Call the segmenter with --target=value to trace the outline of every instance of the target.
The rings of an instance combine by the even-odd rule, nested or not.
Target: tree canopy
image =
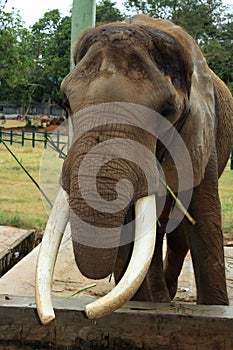
[[[11,13],[4,12],[4,10],[0,5],[0,88],[1,96],[9,96],[10,91],[14,89],[18,85],[26,83],[32,61],[28,53],[28,48],[30,33],[23,25],[21,18],[18,12],[9,12]]]
[[[116,21],[122,21],[124,18],[124,16],[119,9],[116,8],[116,2],[113,2],[109,0],[100,0],[102,1],[98,3],[96,9],[96,22],[99,23],[109,22]]]
[[[62,98],[60,92],[60,83],[69,70],[70,54],[71,20],[71,16],[64,16],[56,9],[46,12],[41,18],[28,29],[23,22],[19,12],[13,8],[11,12],[6,12],[4,8],[6,0],[0,1],[0,100],[9,99],[16,105],[23,106],[26,112],[32,100],[40,103],[51,100],[62,106]],[[160,17],[170,19],[187,30],[198,42],[202,49],[210,66],[229,86],[233,90],[232,44],[233,40],[233,13],[232,8],[223,7],[221,0],[160,0],[156,1],[150,0],[127,0],[125,4],[125,10],[128,14],[145,13],[153,17]],[[125,13],[117,8],[116,2],[109,0],[102,0],[97,3],[96,16],[97,24],[106,22],[123,20]]]

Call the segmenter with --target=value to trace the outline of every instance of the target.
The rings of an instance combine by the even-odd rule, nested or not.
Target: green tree
[[[143,13],[148,14],[153,17],[158,17],[168,19],[173,21],[184,28],[196,39],[202,39],[203,35],[207,35],[207,36],[215,30],[215,23],[219,21],[220,17],[219,17],[222,10],[222,0],[158,0],[160,1],[149,0],[145,1],[141,0],[129,0],[124,2],[127,9],[137,13],[139,12]]]
[[[116,6],[116,2],[112,2],[111,0],[102,0],[97,4],[96,9],[96,22],[99,23],[110,22],[117,21],[121,21],[123,20],[125,16],[121,12]]]
[[[28,73],[30,68],[32,64],[32,58],[28,54],[27,49],[28,43],[28,39],[30,35],[29,31],[23,26],[22,20],[18,12],[5,12],[3,7],[0,7],[0,87],[1,99],[10,98],[11,95],[16,87],[21,84],[25,84],[28,79]]]
[[[69,72],[70,40],[71,33],[70,18],[66,17],[62,18],[59,10],[55,9],[45,13],[43,17],[36,22],[32,27],[31,31],[32,37],[32,51],[34,58],[34,67],[31,73],[31,82],[38,86],[34,93],[36,100],[41,102],[46,100],[48,101],[52,100],[61,105],[62,98],[60,92],[60,84],[65,75]]]
[[[216,31],[215,35],[211,37],[204,43],[203,48],[204,53],[207,59],[209,65],[216,74],[224,81],[225,81],[233,93],[233,63],[232,59],[233,53],[233,14],[231,13],[225,12],[221,22],[216,26]]]

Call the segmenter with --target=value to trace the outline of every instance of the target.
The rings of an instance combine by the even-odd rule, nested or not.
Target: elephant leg
[[[167,285],[169,292],[170,298],[173,299],[177,291],[178,283],[178,278],[180,274],[183,264],[186,255],[189,249],[187,242],[186,236],[183,227],[183,222],[172,232],[167,234],[167,249],[165,261],[164,266],[165,264],[164,272]]]
[[[130,261],[130,259],[133,249],[133,244],[126,244],[128,245],[123,245],[118,248],[118,253],[117,258],[114,269],[114,277],[116,285],[119,281],[120,281],[124,274]]]
[[[217,155],[215,151],[210,160],[206,169],[205,176],[200,185],[193,190],[193,195],[189,210],[191,214],[196,220],[196,225],[193,226],[184,220],[186,226],[188,239],[193,263],[197,289],[197,304],[215,304],[226,305],[229,303],[227,294],[225,274],[223,240],[223,236],[221,226],[221,209],[218,191]]]
[[[133,299],[136,300],[143,300],[157,302],[169,302],[170,300],[169,291],[168,291],[163,269],[163,259],[162,250],[163,244],[164,232],[162,227],[158,228],[157,227],[156,243],[155,250],[150,267],[146,276],[141,286],[135,295]]]
[[[134,222],[135,216],[134,211],[134,207],[132,206],[129,210],[125,219],[124,225],[122,229],[120,243],[118,250],[117,258],[116,261],[114,269],[114,277],[116,284],[120,281],[125,272],[130,261],[131,255],[132,255],[134,238],[135,234],[135,227]],[[125,242],[125,238],[126,236],[126,240]]]
[[[138,300],[158,302],[166,302],[170,301],[169,293],[167,288],[163,270],[162,257],[162,251],[163,235],[157,232],[157,236],[155,250],[153,258],[150,267],[144,280],[142,284],[132,299],[133,300]],[[125,272],[125,271],[130,260],[133,244],[127,244],[129,245],[120,246],[118,252],[117,260],[115,265],[114,274],[115,280],[117,284]]]

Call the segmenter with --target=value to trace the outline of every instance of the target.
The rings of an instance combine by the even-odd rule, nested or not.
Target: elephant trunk
[[[121,185],[121,188],[116,193],[117,181],[116,175],[117,171],[117,165],[114,160],[107,166],[106,175],[103,175],[104,170],[102,169],[102,175],[96,177],[86,175],[93,172],[93,166],[83,174],[79,174],[78,178],[71,174],[70,200],[69,198],[70,208],[70,220],[74,253],[77,264],[82,274],[89,278],[96,279],[104,278],[108,275],[113,272],[117,254],[121,230],[128,208],[132,202],[132,194],[126,183]],[[96,183],[97,185],[96,191],[90,187]]]
[[[48,324],[55,317],[52,306],[51,297],[51,286],[54,266],[56,259],[57,252],[64,229],[68,220],[68,214],[70,210],[70,217],[75,257],[80,270],[87,276],[94,278],[103,278],[113,271],[121,229],[126,214],[130,206],[134,204],[136,209],[135,230],[135,242],[131,260],[124,276],[110,294],[96,302],[87,306],[86,313],[89,318],[96,318],[104,315],[120,307],[134,295],[144,279],[150,264],[154,250],[156,229],[156,212],[154,195],[158,190],[158,173],[155,160],[156,137],[142,127],[148,119],[148,113],[143,120],[143,110],[139,108],[124,107],[114,104],[118,122],[114,123],[116,117],[112,111],[107,113],[107,121],[102,107],[94,106],[91,115],[91,123],[86,127],[87,118],[78,118],[73,122],[75,138],[63,166],[62,177],[62,185],[68,196],[68,203],[63,190],[58,196],[44,234],[37,265],[36,280],[36,298],[38,313],[43,324]],[[90,116],[89,109],[81,111],[81,117],[86,114]],[[126,110],[127,118],[123,114]]]
[[[76,262],[82,274],[89,278],[98,279],[106,277],[113,272],[119,245],[121,230],[128,210],[138,199],[156,192],[158,188],[158,175],[154,157],[156,140],[154,136],[134,125],[117,124],[111,123],[101,127],[88,127],[88,131],[80,132],[90,116],[82,112],[85,118],[81,118],[77,124],[77,115],[75,121],[75,129],[79,131],[74,133],[78,137],[73,143],[63,166],[62,177],[62,186],[69,195],[70,217],[73,245]]]

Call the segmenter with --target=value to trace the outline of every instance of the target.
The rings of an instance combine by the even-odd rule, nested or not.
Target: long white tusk
[[[62,238],[64,232],[69,218],[69,207],[66,192],[61,188],[60,188],[47,223],[44,235],[42,241],[38,257],[36,271],[35,290],[35,294],[38,314],[42,324],[45,325],[49,324],[55,317],[54,311],[52,306],[51,293],[51,288],[53,273],[57,255]]]
[[[143,282],[151,262],[154,253],[156,234],[156,205],[155,196],[151,195],[140,199],[136,202],[135,209],[136,218],[135,241],[132,256],[126,272],[120,281],[108,294],[101,298],[90,304],[86,305],[85,310],[87,317],[91,319],[99,318],[108,314],[123,306],[135,293]]]

